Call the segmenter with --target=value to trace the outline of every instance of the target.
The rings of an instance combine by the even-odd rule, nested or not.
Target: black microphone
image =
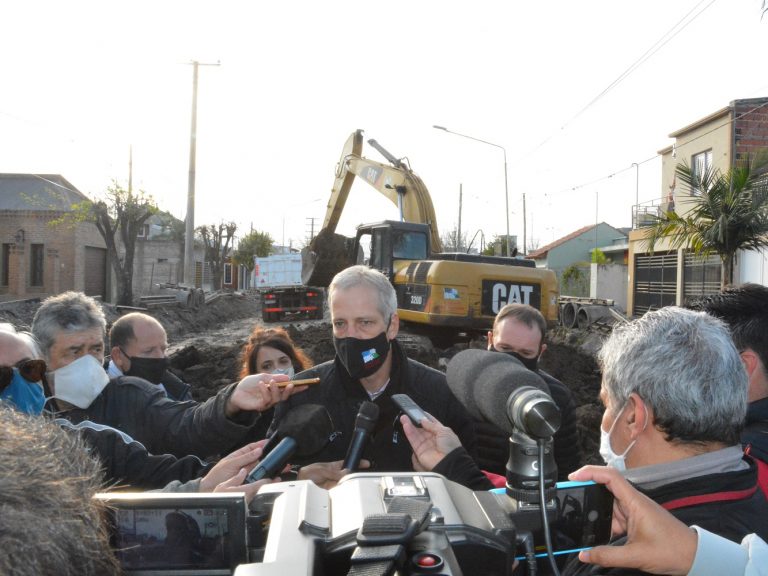
[[[492,423],[509,434],[519,431],[536,438],[549,438],[559,428],[561,419],[559,409],[551,398],[547,384],[538,375],[524,367],[521,362],[509,354],[478,349],[469,349],[456,354],[448,365],[446,375],[449,388],[475,419]]]
[[[263,478],[272,478],[282,470],[294,454],[298,457],[309,457],[323,449],[327,445],[334,428],[330,415],[324,406],[313,404],[304,404],[293,408],[283,417],[278,428],[267,444],[271,443],[274,447],[246,477],[245,483],[254,482]]]
[[[350,470],[352,472],[358,468],[367,439],[374,429],[379,416],[379,406],[372,402],[368,401],[364,401],[361,405],[355,421],[355,427],[352,439],[345,457],[342,468]]]
[[[266,457],[279,443],[285,437],[296,437],[303,434],[302,430],[308,426],[317,426],[326,421],[330,421],[330,416],[324,406],[316,404],[301,404],[290,409],[279,421],[272,433],[268,436],[268,440],[262,449],[262,458]],[[302,442],[302,446],[308,441],[313,445],[331,435],[332,429],[325,434],[323,433],[324,427],[314,432],[316,436],[311,437],[307,436],[307,440]],[[308,456],[322,449],[325,444],[310,451],[300,449],[300,455]]]
[[[277,475],[285,466],[290,458],[296,450],[297,446],[297,442],[291,437],[284,437],[277,445],[246,477],[245,483],[251,483],[264,478],[271,478]]]

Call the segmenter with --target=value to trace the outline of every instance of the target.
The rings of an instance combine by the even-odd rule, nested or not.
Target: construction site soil
[[[241,365],[240,352],[255,325],[262,325],[260,301],[256,295],[220,293],[208,296],[207,303],[196,310],[173,306],[155,308],[145,311],[157,319],[167,330],[172,368],[182,379],[192,385],[195,398],[201,401],[214,394],[220,387],[237,380]],[[602,338],[600,334],[558,329],[548,332],[548,349],[539,364],[542,368],[566,384],[573,392],[577,406],[578,427],[585,463],[602,463],[598,452],[600,420],[603,412],[598,400],[600,376],[594,357]],[[283,322],[275,325],[282,325],[315,364],[334,357],[330,321],[322,320]],[[443,349],[435,348],[427,337],[401,333],[398,337],[410,357],[435,368],[443,370],[452,356],[468,347],[485,348],[485,339],[478,339]],[[0,322],[10,322],[20,330],[28,330],[40,302],[25,301],[0,304]],[[125,311],[105,303],[103,307],[109,325]]]

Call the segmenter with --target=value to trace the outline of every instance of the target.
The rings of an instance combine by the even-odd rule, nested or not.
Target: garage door
[[[84,290],[86,295],[93,296],[101,296],[103,300],[106,300],[106,282],[107,260],[107,249],[85,246],[85,275]]]
[[[641,316],[648,311],[676,304],[677,268],[677,251],[662,253],[657,252],[652,255],[643,255],[639,254],[635,255],[634,294],[634,303],[633,316]]]

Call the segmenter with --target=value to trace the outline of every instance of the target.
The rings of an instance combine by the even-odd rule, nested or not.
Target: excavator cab
[[[377,223],[358,226],[355,244],[355,261],[379,270],[388,277],[390,281],[394,281],[394,260],[426,260],[430,257],[429,227],[423,224],[411,223],[387,220]]]

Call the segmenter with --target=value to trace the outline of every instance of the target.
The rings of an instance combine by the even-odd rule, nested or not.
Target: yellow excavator
[[[306,285],[327,287],[334,275],[344,268],[357,263],[364,263],[379,270],[388,277],[396,289],[400,319],[408,326],[419,327],[432,336],[440,334],[445,340],[459,332],[470,333],[490,329],[497,312],[507,303],[518,302],[532,305],[541,311],[550,324],[556,324],[558,307],[557,279],[553,271],[535,268],[534,260],[460,253],[443,253],[431,197],[423,182],[406,163],[395,157],[373,139],[367,142],[387,159],[389,165],[362,157],[363,130],[356,130],[348,139],[343,149],[322,228],[302,254],[302,279]],[[389,220],[358,226],[355,239],[334,233],[355,178],[361,178],[399,207],[400,221]]]

